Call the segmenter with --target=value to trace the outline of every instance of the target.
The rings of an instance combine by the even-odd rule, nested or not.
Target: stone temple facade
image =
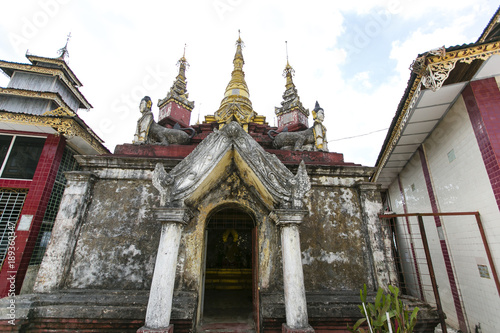
[[[242,40],[238,38],[233,71],[219,109],[201,124],[189,125],[194,102],[188,100],[185,71],[187,62],[184,55],[179,62],[179,73],[168,95],[158,103],[160,114],[158,123],[153,120],[151,98],[141,100],[139,118],[133,143],[117,146],[114,153],[95,156],[76,156],[82,170],[65,173],[68,181],[49,245],[38,274],[33,293],[15,297],[16,316],[9,327],[8,298],[1,301],[2,328],[20,331],[42,331],[163,332],[193,332],[214,331],[237,332],[285,332],[344,331],[359,318],[359,290],[365,283],[370,291],[398,284],[389,235],[378,214],[383,210],[378,186],[368,181],[374,169],[343,161],[342,154],[328,152],[326,130],[322,123],[325,114],[318,103],[312,112],[314,124],[308,129],[308,110],[303,107],[292,79],[293,70],[288,63],[285,70],[286,86],[282,107],[276,109],[279,127],[271,127],[253,110],[243,72]],[[408,298],[407,303],[420,309],[419,330],[432,332],[438,318],[428,306]]]

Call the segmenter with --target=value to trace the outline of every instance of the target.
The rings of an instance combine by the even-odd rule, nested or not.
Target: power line
[[[383,128],[385,129],[382,129],[374,131],[367,133],[354,136],[342,138],[339,139],[329,140],[329,142],[338,141],[349,139],[357,138],[360,137],[370,135],[375,133],[385,131],[389,129],[387,128]]]

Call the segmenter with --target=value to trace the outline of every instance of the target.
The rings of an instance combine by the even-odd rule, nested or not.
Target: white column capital
[[[287,210],[283,209],[278,209],[273,211],[269,214],[270,218],[275,221],[278,226],[282,226],[300,225],[303,221],[304,217],[308,215],[310,211],[304,210],[295,210],[291,209]]]
[[[162,223],[176,223],[184,225],[187,224],[185,216],[185,208],[176,208],[162,207],[157,208],[153,208],[153,214],[155,221],[158,221]]]

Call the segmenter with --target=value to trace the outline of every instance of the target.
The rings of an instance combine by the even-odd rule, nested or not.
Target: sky
[[[84,86],[79,89],[94,108],[88,110],[82,109],[77,113],[105,142],[112,153],[116,145],[132,142],[138,117],[140,100],[147,94],[154,102],[153,112],[157,120],[158,108],[155,103],[166,96],[178,72],[177,62],[184,52],[190,65],[186,74],[189,99],[195,102],[191,123],[215,113],[219,106],[230,78],[239,30],[244,44],[244,72],[254,110],[265,117],[270,126],[276,125],[274,109],[281,105],[286,80],[282,75],[287,59],[285,40],[288,46],[288,61],[295,71],[294,82],[304,107],[312,110],[317,100],[324,111],[330,151],[344,154],[345,161],[370,166],[374,165],[410,76],[409,66],[418,55],[435,48],[475,42],[499,6],[498,1],[482,0],[467,1],[457,0],[358,0],[348,1],[314,0],[305,1],[251,0],[118,1],[110,0],[22,0],[3,2],[0,24],[0,60],[28,63],[25,53],[56,58],[70,33],[68,64]],[[9,78],[0,74],[0,87],[6,87]]]

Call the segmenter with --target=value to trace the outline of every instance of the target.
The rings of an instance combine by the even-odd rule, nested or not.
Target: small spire
[[[285,41],[286,51],[286,57],[287,63],[285,68],[283,72],[283,76],[287,79],[286,84],[287,89],[291,88],[293,86],[293,82],[292,78],[295,74],[295,70],[290,66],[288,58],[288,46],[287,41]]]
[[[175,80],[166,97],[158,102],[158,106],[161,108],[172,99],[173,99],[182,104],[188,109],[191,110],[194,108],[194,102],[188,100],[189,96],[187,90],[186,69],[189,68],[189,64],[186,59],[185,55],[187,44],[185,44],[184,47],[183,56],[178,60],[177,65],[179,67],[179,71],[177,76]]]
[[[288,63],[288,48],[287,41],[285,41],[286,51],[286,55],[287,65]]]
[[[292,78],[295,74],[295,70],[290,66],[288,59],[288,44],[285,40],[286,51],[286,55],[287,63],[282,75],[286,78],[285,91],[283,95],[283,100],[280,104],[283,106],[275,108],[275,112],[279,119],[285,114],[295,111],[302,113],[305,117],[306,120],[309,115],[309,110],[304,108],[301,102],[296,88]],[[304,124],[307,129],[307,119]],[[278,120],[279,127],[281,122],[282,121]]]
[[[185,42],[184,48],[183,55],[181,59],[184,59],[185,61],[185,57],[187,44]]]
[[[178,77],[180,76],[182,80],[185,80],[185,72],[188,67],[189,69],[189,64],[186,59],[185,57],[187,44],[185,44],[184,47],[183,55],[179,60],[177,63],[177,66],[179,66],[179,73]]]
[[[67,38],[66,43],[64,47],[58,50],[59,54],[59,58],[64,60],[67,57],[69,57],[69,53],[67,49],[68,43],[71,37],[71,31],[67,36]]]
[[[241,33],[239,28],[238,31],[238,40],[236,41],[236,45],[242,48],[245,46],[241,38]]]

